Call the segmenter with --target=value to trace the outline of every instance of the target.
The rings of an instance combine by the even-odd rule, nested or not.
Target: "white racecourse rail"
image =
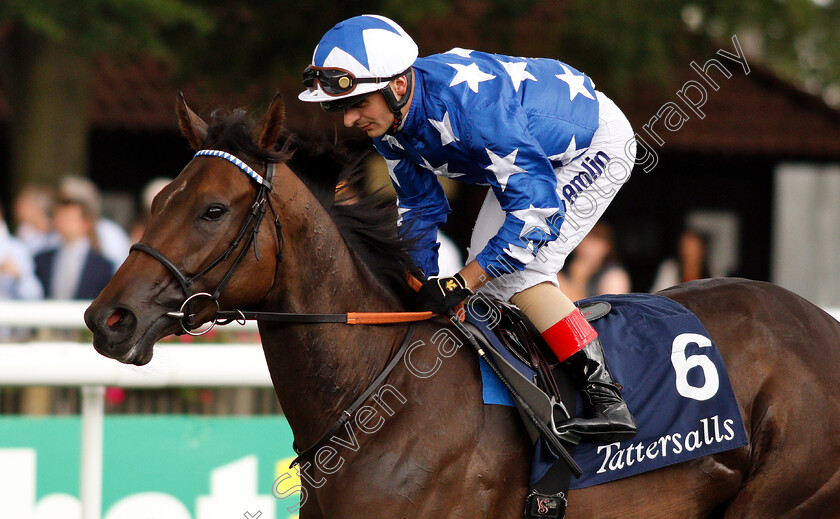
[[[83,519],[101,519],[102,465],[104,408],[104,386],[143,387],[198,386],[243,387],[270,387],[271,383],[262,348],[259,344],[230,344],[196,345],[168,344],[158,345],[152,362],[142,367],[127,366],[101,356],[88,343],[34,343],[0,344],[0,386],[19,385],[82,386],[82,429],[80,493]],[[64,329],[84,329],[83,314],[90,302],[0,302],[0,326]],[[840,321],[840,308],[827,308],[827,312]],[[248,323],[248,329],[255,329],[254,323]]]
[[[80,495],[83,519],[101,519],[104,404],[104,386],[135,387],[209,386],[230,387],[271,387],[271,382],[261,344],[162,344],[157,346],[152,362],[142,367],[128,366],[99,355],[89,343],[32,343],[0,344],[0,386],[82,386],[82,421]],[[4,302],[0,303],[0,326],[64,329],[84,329],[83,314],[90,302]],[[249,323],[249,329],[255,330],[253,323]]]

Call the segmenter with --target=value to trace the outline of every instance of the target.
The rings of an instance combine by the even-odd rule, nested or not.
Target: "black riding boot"
[[[580,416],[561,423],[556,426],[558,432],[573,432],[579,434],[584,441],[623,441],[633,438],[637,431],[636,423],[621,395],[619,389],[608,372],[600,339],[596,337],[593,341],[565,361],[566,365],[570,368],[575,386],[582,392],[584,408]]]

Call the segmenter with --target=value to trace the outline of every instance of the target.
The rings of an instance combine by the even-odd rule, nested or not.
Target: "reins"
[[[427,320],[435,316],[434,312],[355,312],[328,314],[264,312],[232,310],[230,311],[218,311],[215,315],[218,325],[224,325],[234,322],[242,322],[247,320],[266,321],[283,323],[298,324],[338,323],[352,325],[367,325],[405,323]]]
[[[430,311],[416,312],[356,312],[325,314],[266,312],[233,310],[229,311],[216,311],[217,324],[224,325],[235,322],[242,324],[249,320],[304,324],[331,323],[338,323],[350,325],[367,325],[390,324],[416,322],[430,319],[438,315]],[[413,290],[417,292],[422,284],[416,277],[406,274],[406,281]]]
[[[268,196],[271,190],[274,173],[274,163],[266,163],[265,176],[261,176],[238,157],[224,151],[204,149],[197,152],[194,157],[205,156],[223,159],[233,164],[258,185],[256,196],[248,214],[239,231],[226,250],[198,273],[188,278],[167,256],[148,244],[138,243],[131,246],[130,251],[141,251],[155,258],[175,277],[186,297],[179,310],[166,313],[167,317],[178,319],[183,332],[192,335],[204,335],[216,325],[225,325],[235,321],[244,325],[245,321],[252,320],[294,324],[337,323],[351,325],[371,325],[415,322],[429,319],[437,315],[432,312],[352,312],[340,314],[264,312],[235,310],[220,310],[218,299],[244,258],[252,243],[258,261],[257,235],[268,205],[275,216],[274,223],[277,240],[277,266],[282,261],[284,240],[281,225]],[[245,244],[213,292],[192,292],[191,285],[230,257],[247,235]],[[211,325],[199,332],[192,331],[196,314],[191,311],[193,300],[204,296],[216,305],[216,311],[211,321]],[[408,283],[417,291],[420,282],[411,276],[407,276]]]

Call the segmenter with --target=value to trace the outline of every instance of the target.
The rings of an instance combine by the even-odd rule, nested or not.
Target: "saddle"
[[[573,417],[575,412],[576,392],[563,366],[525,315],[514,304],[479,296],[470,301],[465,309],[468,328],[490,354],[496,367],[535,412],[538,418],[555,432],[568,451],[572,451],[580,439],[577,435],[557,433],[556,424]],[[559,462],[551,465],[548,470],[531,476],[531,489],[525,503],[525,517],[529,519],[559,519],[564,518],[571,473],[567,464]],[[579,307],[587,321],[596,320],[608,314],[611,308],[608,302],[592,302]],[[545,453],[540,449],[545,442],[533,422],[523,417],[523,421],[533,442],[537,445],[534,466],[540,465],[537,461]]]
[[[515,388],[549,425],[571,418],[574,411],[575,393],[562,366],[534,326],[519,308],[510,303],[481,296],[472,299],[466,307],[466,323],[476,331],[475,335],[491,354],[497,366]],[[594,321],[608,314],[612,306],[607,301],[588,302],[579,306],[581,312],[588,321]],[[562,440],[575,445],[580,442],[576,435],[563,435],[557,434]],[[535,442],[540,434],[529,426],[529,433]],[[498,338],[498,343],[493,344],[492,337]],[[570,405],[573,411],[568,411]]]

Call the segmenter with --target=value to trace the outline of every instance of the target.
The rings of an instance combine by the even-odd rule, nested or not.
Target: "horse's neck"
[[[300,446],[305,447],[318,439],[384,367],[405,336],[408,327],[399,325],[379,326],[353,326],[338,324],[314,324],[275,326],[263,323],[259,328],[276,392]],[[284,201],[279,214],[294,215],[293,220],[284,225],[285,244],[284,257],[275,293],[270,295],[265,309],[285,312],[306,313],[336,313],[396,310],[395,303],[379,286],[367,269],[359,264],[345,243],[331,219],[318,202],[307,192]]]

